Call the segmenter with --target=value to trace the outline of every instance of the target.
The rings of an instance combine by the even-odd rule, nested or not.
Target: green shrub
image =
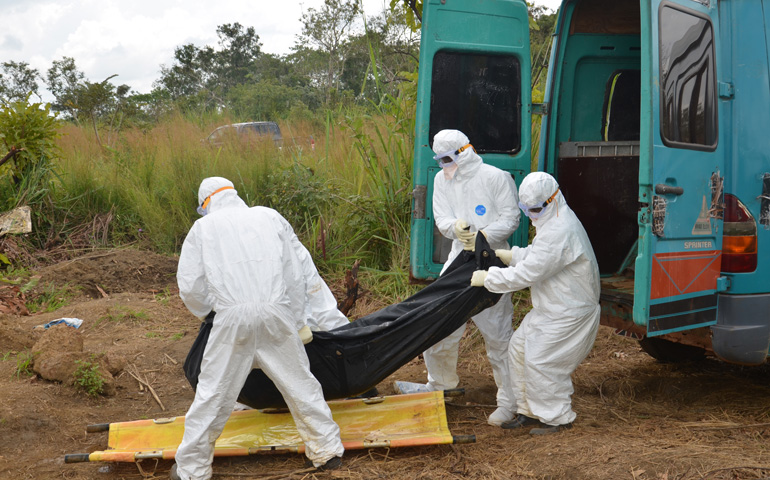
[[[77,360],[75,362],[78,366],[74,373],[75,385],[87,394],[87,395],[95,397],[103,393],[104,381],[99,371],[99,367],[96,362]]]

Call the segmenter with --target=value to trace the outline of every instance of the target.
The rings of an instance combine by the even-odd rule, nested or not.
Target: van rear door
[[[484,161],[511,173],[518,185],[530,169],[531,133],[531,78],[528,10],[524,0],[425,0],[423,5],[413,170],[413,205],[410,254],[411,276],[418,279],[437,279],[452,243],[442,236],[435,227],[432,211],[433,179],[439,170],[431,146],[433,136],[442,129],[456,129],[464,132]],[[512,238],[516,244],[527,245],[527,223],[523,220]]]
[[[652,336],[716,324],[717,282],[720,272],[722,242],[723,180],[725,145],[720,139],[720,127],[725,130],[730,126],[719,122],[719,94],[729,86],[718,84],[719,49],[715,46],[719,36],[718,11],[714,0],[655,0],[642,3],[642,104],[652,111],[651,119],[642,118],[640,173],[640,242],[635,275],[634,322],[647,327],[648,336]]]

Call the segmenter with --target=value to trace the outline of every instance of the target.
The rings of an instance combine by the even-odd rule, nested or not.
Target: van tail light
[[[724,226],[721,271],[727,273],[740,273],[753,272],[757,266],[757,228],[755,219],[749,210],[738,198],[731,194],[725,194]]]

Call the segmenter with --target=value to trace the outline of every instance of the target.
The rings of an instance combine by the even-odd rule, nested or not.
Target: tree
[[[85,77],[84,73],[78,70],[75,61],[72,57],[63,56],[61,60],[54,60],[51,67],[47,72],[47,76],[45,82],[49,90],[55,99],[50,108],[55,112],[65,112],[78,124],[77,110],[77,91],[81,82],[83,82]]]
[[[234,86],[244,84],[255,73],[254,64],[260,54],[261,43],[253,27],[245,28],[238,23],[220,25],[217,29],[219,40],[220,49],[214,57],[216,67],[217,81],[224,95]]]
[[[423,0],[390,0],[390,10],[395,14],[403,16],[406,25],[414,32],[419,32],[421,28],[423,3]]]
[[[303,26],[299,44],[293,48],[300,51],[303,43],[315,47],[324,55],[326,62],[326,68],[324,84],[327,106],[330,102],[333,90],[339,90],[341,77],[344,69],[344,62],[350,46],[348,41],[355,19],[359,12],[359,6],[356,0],[324,0],[324,4],[318,10],[311,8],[303,14],[301,19]]]
[[[365,25],[366,31],[350,40],[351,50],[346,60],[342,80],[343,87],[353,89],[365,99],[377,101],[385,94],[396,95],[402,82],[406,80],[407,74],[415,71],[419,61],[419,39],[417,34],[407,27],[403,12],[385,10],[378,16],[366,19]]]
[[[57,120],[50,113],[49,106],[38,103],[29,103],[29,95],[25,99],[9,102],[0,109],[0,142],[6,154],[3,160],[0,178],[9,172],[11,181],[11,193],[0,200],[4,209],[10,208],[39,201],[41,196],[48,192],[47,183],[52,163],[60,155],[55,140],[57,136]]]
[[[246,83],[256,75],[256,62],[261,55],[259,38],[253,27],[245,28],[238,23],[220,25],[217,30],[219,50],[209,46],[199,47],[193,44],[188,44],[175,48],[174,63],[169,67],[161,66],[161,78],[154,83],[156,87],[167,91],[174,101],[187,101],[188,107],[205,109],[226,106],[226,98],[230,90],[236,86]]]
[[[26,101],[29,95],[33,94],[40,99],[39,88],[37,81],[40,75],[37,69],[30,68],[28,63],[24,62],[7,61],[2,63],[2,74],[0,74],[0,98],[4,103],[8,103],[16,101]]]

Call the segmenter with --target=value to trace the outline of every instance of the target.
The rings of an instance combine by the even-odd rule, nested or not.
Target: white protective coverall
[[[305,324],[307,317],[307,299],[306,272],[293,244],[293,230],[278,212],[264,207],[248,207],[233,188],[220,191],[212,196],[205,216],[196,221],[185,239],[180,256],[177,278],[181,298],[192,313],[202,319],[213,309],[216,315],[204,353],[195,398],[186,416],[184,437],[176,453],[177,472],[181,479],[209,479],[212,475],[213,447],[232,411],[238,395],[251,369],[260,367],[275,384],[285,400],[306,448],[306,456],[317,466],[344,452],[339,430],[324,399],[320,384],[310,372],[308,359],[298,332]],[[199,198],[200,203],[213,192],[232,185],[228,180],[213,176],[200,183]]]
[[[493,249],[510,248],[507,240],[518,227],[520,216],[516,185],[510,174],[493,166],[484,164],[482,159],[471,147],[460,153],[456,160],[457,169],[452,179],[447,180],[442,170],[437,173],[434,180],[433,211],[436,224],[442,235],[453,240],[451,249],[442,273],[463,250],[463,245],[457,238],[454,227],[458,219],[466,220],[472,232],[482,230]],[[510,404],[505,397],[506,389],[502,388],[509,373],[507,352],[509,340],[513,334],[512,321],[513,309],[510,294],[504,294],[498,303],[471,318],[484,338],[487,354],[498,390],[497,395],[497,406]],[[459,382],[457,367],[459,343],[465,329],[465,325],[423,353],[428,373],[428,389],[439,390],[456,388]],[[433,151],[439,153],[459,149],[470,142],[464,133],[456,130],[442,130],[434,136]],[[514,411],[504,417],[512,417]]]
[[[305,316],[307,326],[313,331],[327,331],[350,323],[348,319],[338,308],[336,299],[326,283],[319,274],[317,269],[308,250],[300,241],[287,221],[275,211],[271,210],[278,218],[286,235],[291,236],[291,243],[295,253],[301,264],[306,288],[306,301]]]
[[[572,384],[571,375],[593,346],[599,325],[600,309],[599,303],[600,285],[598,266],[591,244],[581,223],[559,192],[538,218],[531,220],[537,231],[532,243],[526,248],[513,247],[509,268],[490,267],[483,285],[490,291],[499,293],[515,291],[530,287],[533,308],[525,317],[511,339],[509,353],[512,402],[508,407],[519,414],[538,419],[546,425],[563,425],[571,423],[577,417],[571,407]],[[521,204],[532,207],[541,204],[554,194],[559,187],[553,176],[543,172],[534,172],[525,177],[519,188]]]

